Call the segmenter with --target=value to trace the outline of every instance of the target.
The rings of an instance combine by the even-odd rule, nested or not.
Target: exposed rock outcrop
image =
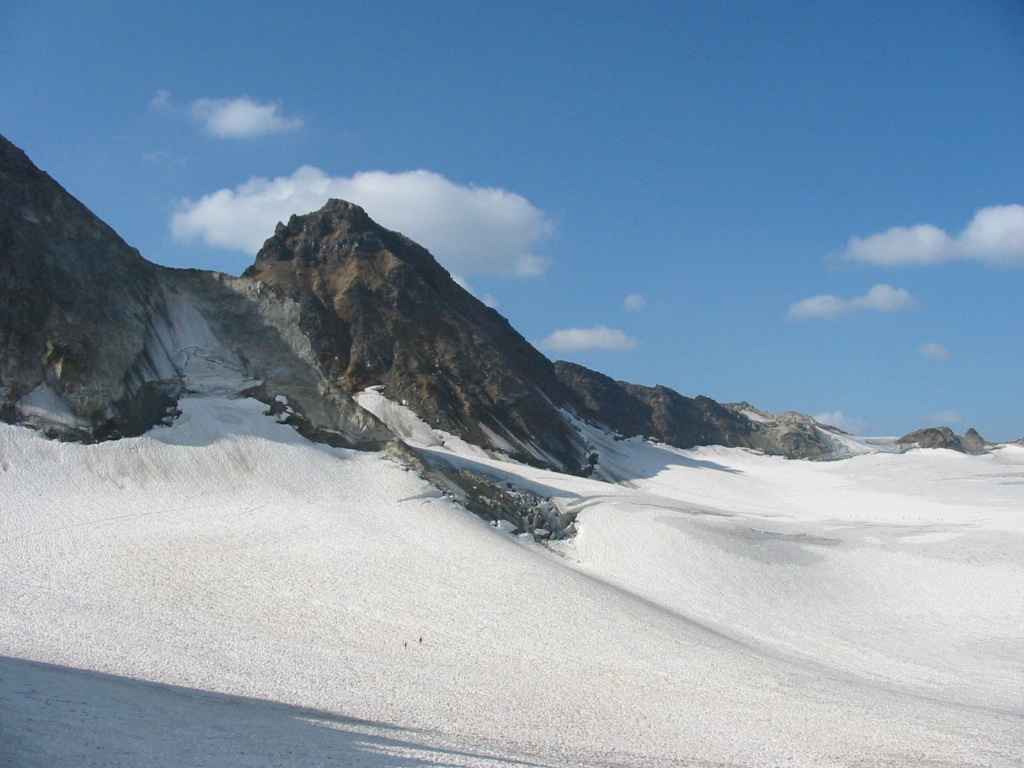
[[[147,261],[6,139],[0,137],[0,419],[34,427],[53,437],[90,441],[138,434],[162,421],[179,395],[189,391],[255,394],[271,404],[280,395],[295,401],[294,418],[303,431],[345,445],[380,447],[393,437],[383,424],[359,407],[323,374],[309,339],[298,330],[298,307],[253,281],[197,270],[170,270]]]
[[[202,348],[189,351],[208,360],[226,356],[237,360],[240,369],[235,376],[228,375],[236,389],[267,403],[303,434],[316,441],[363,449],[377,449],[395,441],[394,435],[378,419],[355,403],[346,391],[333,382],[321,366],[312,341],[300,328],[301,308],[297,303],[256,281],[208,271],[162,269],[160,274],[166,292],[195,312],[195,321],[209,328],[209,337]],[[185,390],[212,384],[194,381],[186,360],[181,360]],[[209,378],[209,369],[199,372]],[[192,330],[192,342],[197,341]]]
[[[948,427],[931,427],[912,432],[899,438],[897,442],[901,447],[908,448],[912,447],[923,448],[944,448],[970,454],[982,454],[988,449],[989,445],[974,428],[970,428],[964,436],[957,435]]]
[[[973,428],[969,428],[965,434],[960,439],[961,444],[966,453],[977,454],[983,453],[988,449],[990,444]]]

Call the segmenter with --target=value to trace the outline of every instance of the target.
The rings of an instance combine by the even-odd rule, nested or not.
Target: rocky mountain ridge
[[[391,447],[413,461],[396,434],[352,398],[370,386],[412,409],[424,422],[496,454],[565,472],[585,475],[593,469],[593,450],[571,425],[576,417],[626,437],[640,435],[683,448],[713,444],[741,447],[791,458],[823,460],[848,455],[841,431],[799,414],[769,414],[744,403],[725,405],[703,396],[689,398],[663,386],[647,387],[617,381],[573,363],[552,362],[532,347],[503,317],[461,288],[423,247],[378,225],[358,206],[338,200],[279,225],[243,276],[159,267],[144,258],[5,139],[0,139],[0,419],[33,427],[57,438],[91,441],[138,434],[167,417],[177,398],[188,392],[254,396],[311,438],[358,448]],[[971,437],[938,440],[945,447],[972,450],[985,442]],[[905,444],[932,445],[939,438],[919,436]]]
[[[722,445],[748,448],[769,454],[797,458],[820,460],[841,457],[826,432],[838,432],[805,416],[777,420],[750,417],[752,408],[721,404],[705,396],[689,398],[663,386],[648,387],[618,381],[574,363],[560,361],[555,364],[556,373],[577,396],[577,409],[584,418],[621,435],[649,437],[679,448],[691,448],[702,445]]]
[[[185,392],[220,392],[296,398],[315,427],[352,446],[377,446],[391,438],[388,430],[337,387],[319,369],[308,338],[297,329],[298,306],[250,280],[197,270],[172,270],[150,263],[20,152],[0,136],[0,415],[5,421],[32,426],[55,438],[93,441],[141,433],[166,417],[168,408]]]

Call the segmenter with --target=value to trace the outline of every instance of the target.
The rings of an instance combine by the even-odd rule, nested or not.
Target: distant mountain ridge
[[[914,431],[898,439],[897,443],[902,446],[925,448],[944,448],[970,454],[983,454],[991,444],[984,440],[975,429],[969,428],[963,436],[957,435],[948,427],[933,427]]]
[[[594,449],[572,424],[578,418],[625,437],[640,435],[682,448],[713,444],[741,447],[785,457],[824,460],[850,455],[844,432],[799,414],[767,414],[745,403],[725,405],[703,396],[689,398],[663,386],[646,387],[618,381],[573,363],[553,363],[535,349],[500,315],[459,286],[422,246],[375,223],[359,206],[340,200],[279,225],[242,276],[159,267],[147,261],[4,138],[0,141],[0,418],[65,439],[92,441],[140,433],[172,415],[175,401],[186,392],[215,392],[256,397],[311,438],[359,448],[403,447],[393,432],[352,398],[370,386],[413,410],[422,421],[494,453],[563,472],[586,474],[594,469]],[[980,437],[942,443],[959,450],[985,449]]]
[[[724,405],[704,396],[688,398],[664,386],[647,387],[618,381],[576,364],[560,361],[555,364],[556,372],[577,397],[578,410],[586,418],[622,435],[651,437],[675,447],[686,448],[713,444],[754,449],[768,454],[816,460],[838,458],[834,445],[822,432],[835,429],[819,424],[809,417],[800,419],[774,420],[763,417],[751,418],[752,408],[745,403],[740,406]]]

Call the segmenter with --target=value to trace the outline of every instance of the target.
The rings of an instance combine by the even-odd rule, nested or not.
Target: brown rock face
[[[321,364],[333,381],[352,394],[373,385],[383,385],[386,396],[404,402],[432,426],[452,432],[474,443],[508,451],[518,459],[578,472],[580,451],[556,406],[569,402],[570,396],[555,376],[552,364],[521,337],[504,318],[460,287],[425,249],[403,236],[375,224],[359,206],[333,199],[316,213],[293,217],[267,241],[244,276],[263,282],[302,305],[300,325],[313,342]]]
[[[621,382],[576,364],[560,361],[556,365],[557,374],[581,399],[580,409],[587,418],[600,423],[625,436],[644,435],[683,448],[719,443],[751,447],[746,440],[752,429],[752,422],[730,411],[714,401],[703,397],[687,398],[664,386],[647,387]]]

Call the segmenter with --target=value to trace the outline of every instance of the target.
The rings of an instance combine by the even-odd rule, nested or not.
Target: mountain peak
[[[302,215],[292,214],[287,223],[279,222],[275,230],[275,235],[295,236],[301,232],[312,234],[318,230],[323,234],[356,233],[382,228],[373,221],[362,207],[350,202],[337,198],[330,198],[319,210]]]
[[[902,446],[925,448],[943,448],[971,454],[977,454],[984,453],[989,445],[974,428],[970,428],[963,436],[956,435],[951,428],[946,426],[923,428],[900,437],[897,442]]]
[[[283,262],[294,262],[290,269],[309,268],[342,264],[354,256],[364,259],[388,253],[423,270],[444,271],[426,250],[409,239],[378,224],[360,206],[344,200],[333,198],[317,211],[302,215],[292,215],[287,223],[279,222],[273,235],[265,241],[253,265],[242,274],[246,277],[253,277]]]
[[[579,467],[579,450],[557,407],[571,398],[554,374],[553,364],[512,328],[508,321],[462,288],[423,246],[376,223],[357,205],[335,198],[314,213],[289,217],[266,242],[244,277],[253,278],[297,302],[301,308],[300,325],[313,344],[321,366],[330,378],[351,393],[382,385],[389,399],[405,402],[431,426],[456,434],[476,444],[510,453],[521,460],[546,463],[575,472]]]
[[[156,269],[45,172],[35,167],[22,150],[0,136],[0,386],[0,418],[30,424],[59,435],[83,438],[120,433],[127,423],[141,419],[142,428],[149,427],[153,391],[143,392],[137,384],[146,362],[141,359],[150,311],[160,300]]]

